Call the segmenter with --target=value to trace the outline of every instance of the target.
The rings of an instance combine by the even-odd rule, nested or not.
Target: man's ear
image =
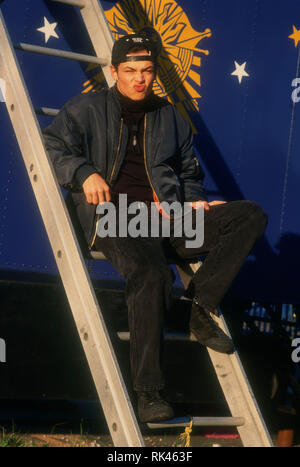
[[[117,81],[118,77],[118,75],[117,70],[115,66],[111,65],[110,68],[112,78],[116,81]]]

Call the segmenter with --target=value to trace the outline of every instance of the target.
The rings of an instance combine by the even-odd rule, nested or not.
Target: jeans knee
[[[268,216],[266,213],[259,204],[255,202],[249,201],[248,204],[248,210],[249,220],[251,227],[257,231],[257,235],[259,236],[263,235],[268,223]]]

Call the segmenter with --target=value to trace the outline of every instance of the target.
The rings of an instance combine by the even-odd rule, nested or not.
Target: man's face
[[[112,77],[117,81],[117,87],[120,93],[129,98],[136,101],[142,100],[150,94],[152,90],[153,82],[155,78],[155,68],[153,62],[147,60],[145,61],[136,61],[120,63],[117,70],[113,65],[111,68]],[[128,56],[149,55],[148,51],[141,50],[133,53],[128,53]]]

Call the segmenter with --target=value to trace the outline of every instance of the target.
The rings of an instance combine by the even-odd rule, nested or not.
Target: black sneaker
[[[174,412],[172,408],[160,395],[158,391],[142,391],[137,393],[138,397],[138,413],[140,421],[144,423],[149,422],[159,422],[170,419],[174,417]]]
[[[190,330],[197,339],[201,344],[210,348],[218,352],[229,354],[234,352],[234,346],[232,341],[220,328],[211,316],[210,312],[201,307],[197,301],[196,296],[193,301],[191,312],[190,323]]]

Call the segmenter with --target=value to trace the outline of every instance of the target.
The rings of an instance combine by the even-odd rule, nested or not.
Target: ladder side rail
[[[75,6],[80,8],[84,8],[85,6],[85,0],[53,0],[51,1],[55,1],[59,3],[63,3],[71,6]]]
[[[243,442],[244,447],[271,447],[273,444],[252,390],[237,352],[230,355],[223,355],[208,348],[208,352],[216,372],[220,384],[233,417],[240,416],[245,416],[246,424],[237,428]],[[219,316],[216,320],[221,329],[226,330],[226,324],[223,316]]]
[[[107,60],[107,64],[102,67],[103,74],[109,87],[113,86],[115,82],[110,73],[111,55],[114,39],[104,12],[99,0],[86,0],[83,2],[79,2],[80,12],[88,32],[97,57],[101,57]],[[53,0],[51,1],[73,5],[78,3],[76,2],[65,0]]]
[[[236,351],[230,355],[225,355],[207,348],[211,360],[224,395],[230,410],[233,417],[244,417],[246,424],[237,427],[242,441],[245,447],[269,447],[273,446],[272,441],[246,375],[239,357]],[[184,263],[177,267],[179,273],[182,279],[184,287],[186,288],[192,276],[202,264],[202,262],[188,264]],[[222,316],[214,318],[221,329],[230,337],[230,333],[227,327],[224,317]]]
[[[53,169],[43,145],[41,132],[8,34],[2,14],[0,9],[0,76],[6,81],[6,104],[32,186],[46,229],[54,255],[66,292],[78,331],[91,371],[113,441],[116,446],[143,446],[144,444],[135,416],[108,334],[98,302],[85,266],[84,260]]]
[[[110,29],[103,9],[99,0],[85,0],[85,8],[79,9],[90,37],[94,49],[97,56],[105,57],[108,61],[107,65],[102,67],[103,74],[109,87],[113,86],[115,82],[111,75],[110,69],[111,59],[111,54],[114,42],[114,38]]]

